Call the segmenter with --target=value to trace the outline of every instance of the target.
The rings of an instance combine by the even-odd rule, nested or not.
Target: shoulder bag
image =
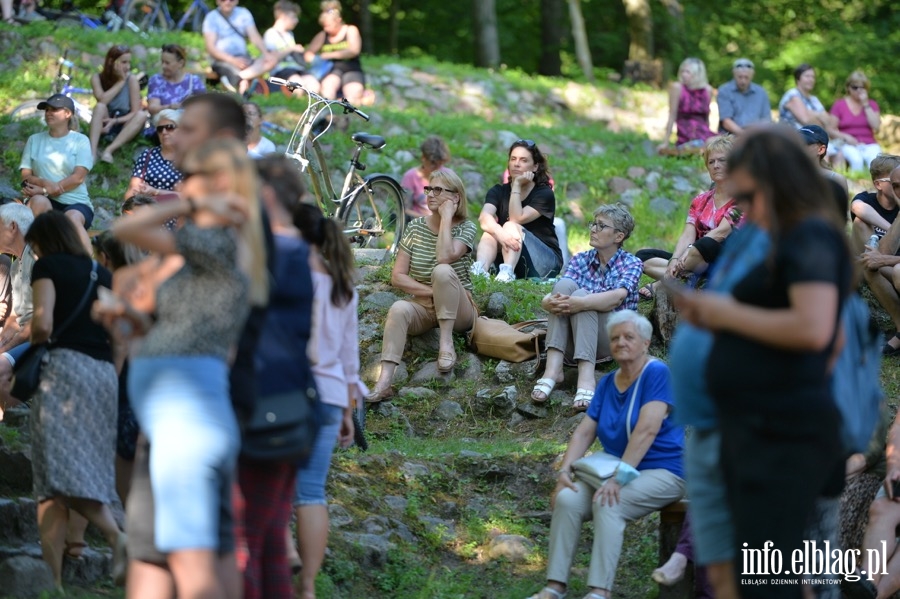
[[[318,392],[313,384],[307,388],[257,397],[252,414],[244,426],[241,453],[241,458],[253,461],[278,461],[300,463],[308,458],[316,439],[320,425]]]
[[[615,476],[622,486],[637,477],[639,473],[629,466],[628,473],[620,472],[617,477],[617,472],[623,464],[620,458],[616,457],[601,450],[593,453],[574,462],[572,468],[577,479],[584,482],[593,488],[598,488],[608,479]],[[656,359],[650,358],[641,371],[636,382],[630,398],[626,419],[626,433],[629,441],[632,433],[631,423],[634,407],[644,372],[649,364]]]
[[[46,363],[50,349],[62,334],[74,321],[84,309],[98,280],[98,265],[97,261],[92,261],[92,268],[88,285],[78,305],[63,323],[55,329],[46,343],[30,346],[16,362],[14,366],[10,392],[12,396],[24,402],[28,403],[38,387],[40,380],[41,368]]]

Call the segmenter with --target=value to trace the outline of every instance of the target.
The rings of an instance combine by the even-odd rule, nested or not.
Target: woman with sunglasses
[[[508,282],[518,279],[535,277],[544,279],[557,276],[563,267],[562,255],[553,222],[555,215],[555,195],[549,183],[549,169],[546,157],[532,140],[519,139],[511,145],[508,154],[509,183],[495,185],[488,192],[479,219],[483,234],[477,247],[477,259],[472,268],[472,275],[487,276],[492,264],[498,268],[497,281]]]
[[[766,257],[739,279],[729,293],[683,290],[674,296],[681,316],[690,324],[715,334],[705,368],[707,387],[715,405],[721,437],[720,461],[734,533],[731,555],[740,556],[742,548],[761,549],[767,544],[787,556],[801,548],[817,497],[839,495],[845,469],[839,430],[841,419],[832,395],[830,371],[843,338],[839,325],[840,307],[852,289],[853,269],[846,238],[844,216],[838,212],[832,188],[807,153],[799,135],[786,128],[771,126],[755,130],[737,141],[727,160],[729,190],[748,221],[769,233],[771,245]],[[765,577],[760,586],[741,586],[742,598],[799,598],[803,594],[798,584],[775,586]],[[783,573],[776,578],[794,578]]]
[[[102,71],[92,76],[91,81],[92,90],[97,102],[93,112],[89,137],[94,157],[104,162],[112,164],[114,152],[135,137],[144,127],[149,116],[142,108],[139,81],[131,73],[131,52],[128,46],[118,45],[110,48],[106,55]],[[101,139],[111,141],[103,152],[99,154],[99,146]]]
[[[472,329],[476,315],[469,272],[471,261],[470,255],[475,245],[476,226],[467,217],[466,193],[460,178],[450,170],[433,171],[425,191],[431,215],[412,220],[404,233],[392,272],[391,282],[394,287],[411,295],[410,299],[397,301],[390,308],[385,323],[380,374],[373,391],[367,397],[367,402],[379,402],[393,396],[392,382],[394,373],[401,361],[408,335],[421,335],[437,327],[441,330],[437,368],[440,373],[451,373],[457,360],[452,337],[453,331],[466,332]]]
[[[175,168],[172,161],[174,157],[173,139],[181,117],[181,110],[163,109],[154,116],[155,128],[160,140],[160,146],[145,149],[134,162],[132,177],[125,195],[125,200],[137,194],[155,197],[161,200],[178,199],[178,194],[174,190],[177,183],[182,180],[182,173]]]
[[[167,44],[162,46],[160,58],[161,72],[150,77],[148,84],[148,112],[154,116],[164,109],[179,110],[183,100],[192,95],[207,92],[202,78],[194,73],[185,73],[186,53],[184,48],[176,44]]]
[[[638,301],[638,286],[643,266],[639,259],[621,248],[634,229],[634,219],[622,204],[601,206],[595,210],[589,228],[591,250],[573,255],[564,274],[542,301],[542,308],[548,312],[548,331],[546,339],[547,357],[544,374],[537,382],[532,392],[532,399],[537,403],[546,402],[555,386],[563,380],[564,356],[577,363],[578,377],[573,407],[577,411],[585,411],[594,395],[595,383],[594,372],[597,359],[608,359],[610,355],[610,342],[606,327],[607,318],[614,312],[625,309],[637,310]]]
[[[843,143],[833,161],[834,168],[839,168],[846,161],[851,171],[861,171],[869,166],[873,159],[881,153],[881,148],[874,137],[880,127],[880,110],[878,104],[868,96],[870,83],[865,74],[858,70],[849,75],[845,83],[846,95],[835,101],[829,113],[837,119],[837,127]]]

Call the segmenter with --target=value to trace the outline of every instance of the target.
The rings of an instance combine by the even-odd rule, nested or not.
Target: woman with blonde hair
[[[837,118],[837,128],[840,135],[839,139],[843,142],[834,160],[835,167],[845,160],[851,170],[858,171],[868,168],[873,159],[881,153],[881,148],[874,137],[880,127],[880,110],[878,104],[869,97],[870,81],[862,71],[856,70],[849,75],[845,84],[846,96],[835,101],[830,111],[831,115]]]
[[[179,254],[185,265],[160,285],[156,295],[156,320],[133,355],[129,375],[129,395],[139,423],[150,444],[150,477],[154,491],[154,547],[129,547],[130,557],[155,564],[155,549],[164,555],[179,597],[229,596],[239,592],[235,564],[221,563],[220,556],[232,556],[235,552],[231,496],[240,441],[238,426],[228,390],[229,358],[233,353],[251,305],[260,306],[268,302],[268,276],[257,172],[243,145],[235,140],[212,140],[184,158],[183,199],[147,207],[117,221],[112,230],[118,238],[164,257]],[[187,220],[174,234],[161,226],[177,216]],[[132,324],[145,327],[145,321],[137,319]]]
[[[477,313],[471,296],[472,284],[470,279],[471,253],[475,247],[476,226],[467,217],[467,202],[464,186],[458,175],[448,170],[433,171],[428,185],[424,189],[431,214],[411,221],[400,244],[391,279],[393,287],[412,295],[412,299],[396,301],[390,308],[385,324],[380,375],[373,391],[367,398],[369,402],[378,402],[393,396],[391,384],[395,370],[401,360],[408,335],[419,335],[437,327],[441,330],[437,368],[440,373],[450,373],[457,362],[451,333],[471,330]]]
[[[709,126],[710,102],[714,91],[708,82],[705,64],[698,58],[687,58],[680,64],[678,72],[678,80],[671,84],[669,90],[669,114],[662,143],[659,147],[660,152],[669,149],[673,126],[677,126],[677,137],[676,146],[679,150],[693,148],[699,150],[707,139],[713,136]]]
[[[304,55],[306,61],[312,64],[312,70],[315,74],[316,66],[313,62],[316,58],[332,62],[332,68],[321,80],[321,94],[328,98],[335,99],[342,95],[352,104],[360,105],[365,87],[365,77],[359,56],[362,50],[362,41],[360,31],[356,26],[345,23],[341,15],[341,3],[336,0],[326,0],[320,3],[321,13],[319,19],[322,29],[307,46]]]

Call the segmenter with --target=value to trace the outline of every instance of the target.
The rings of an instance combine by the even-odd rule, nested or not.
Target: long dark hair
[[[521,139],[514,142],[510,147],[508,153],[508,160],[514,148],[522,147],[530,152],[534,161],[537,166],[533,180],[534,185],[549,184],[550,178],[550,171],[547,158],[540,150],[534,141],[530,140]]]
[[[61,212],[54,210],[50,210],[37,216],[25,236],[25,241],[32,246],[37,246],[42,257],[54,254],[69,254],[78,256],[91,257],[80,238],[75,223]]]
[[[115,62],[123,55],[131,52],[130,47],[126,45],[115,45],[109,49],[105,57],[103,67],[99,77],[101,87],[106,90],[113,86],[118,80],[114,68]]]
[[[332,304],[336,306],[346,305],[353,298],[356,272],[352,251],[340,225],[334,219],[326,218],[318,206],[306,203],[299,203],[293,212],[294,224],[300,231],[305,240],[318,248],[324,260],[325,267],[333,282],[331,297]]]

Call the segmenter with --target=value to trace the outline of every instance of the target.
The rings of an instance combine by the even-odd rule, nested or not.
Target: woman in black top
[[[555,214],[555,196],[550,183],[549,169],[546,157],[532,140],[516,140],[507,152],[510,183],[496,185],[489,190],[478,220],[483,233],[478,245],[476,261],[472,267],[472,274],[486,276],[492,264],[498,267],[497,281],[507,282],[520,278],[547,278],[557,276],[562,268],[562,256],[553,222]]]
[[[774,126],[758,130],[736,143],[728,163],[732,195],[749,220],[769,232],[772,240],[771,255],[735,286],[730,296],[703,292],[679,293],[676,301],[682,315],[693,324],[715,331],[716,337],[707,365],[707,383],[720,412],[721,464],[734,521],[737,557],[745,550],[762,550],[770,540],[785,560],[776,579],[797,578],[790,560],[795,549],[802,548],[804,529],[817,497],[840,491],[843,474],[843,458],[839,436],[840,419],[830,388],[830,370],[840,333],[839,310],[850,289],[852,276],[850,256],[831,188],[807,154],[796,132]],[[742,585],[741,597],[801,598],[800,585],[776,585]]]
[[[43,557],[52,570],[57,587],[61,586],[62,560],[70,507],[100,529],[110,546],[117,548],[114,575],[122,575],[124,566],[124,535],[117,526],[109,507],[115,496],[114,460],[116,441],[117,381],[108,334],[90,318],[90,306],[97,297],[97,286],[111,287],[111,274],[104,268],[97,266],[97,281],[88,299],[72,322],[60,334],[59,329],[78,306],[91,280],[92,260],[81,242],[75,225],[62,212],[50,211],[37,216],[25,238],[39,258],[33,269],[32,280],[34,311],[31,329],[31,345],[46,343],[56,329],[58,337],[51,347],[48,360],[41,370],[40,384],[31,404],[32,466]]]

